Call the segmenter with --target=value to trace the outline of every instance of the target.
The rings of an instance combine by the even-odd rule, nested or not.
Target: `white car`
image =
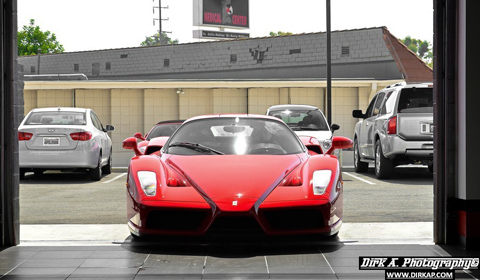
[[[24,177],[26,172],[33,172],[38,175],[47,170],[83,170],[88,171],[91,178],[97,181],[101,179],[102,173],[107,174],[112,173],[112,142],[107,132],[115,130],[112,125],[103,125],[92,109],[78,108],[56,107],[58,108],[48,108],[34,109],[28,113],[21,123],[18,129],[20,177]]]
[[[282,119],[298,136],[309,136],[317,138],[325,152],[327,150],[331,147],[331,141],[334,131],[339,129],[341,127],[336,124],[329,125],[323,113],[317,107],[308,105],[293,105],[289,104],[287,105],[276,105],[269,107],[266,114],[272,116]]]

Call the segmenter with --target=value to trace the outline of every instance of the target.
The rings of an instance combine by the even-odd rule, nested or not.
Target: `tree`
[[[285,32],[280,31],[276,32],[271,32],[269,33],[271,37],[272,36],[282,36],[293,35],[293,33],[291,32]]]
[[[17,32],[18,42],[18,56],[33,55],[38,54],[39,48],[41,51],[41,53],[61,53],[65,51],[63,46],[58,42],[55,34],[48,31],[42,31],[39,26],[35,25],[35,20],[31,18],[29,26],[24,25],[22,30]]]
[[[165,33],[161,33],[161,41],[158,35],[160,33],[156,33],[156,34],[150,37],[146,37],[145,41],[141,42],[140,46],[155,46],[171,44],[177,44],[179,43],[178,39],[173,40],[166,35]]]
[[[406,39],[400,40],[404,44],[428,65],[432,68],[433,68],[433,59],[432,46],[428,41],[411,38],[412,37],[408,36],[404,38]]]

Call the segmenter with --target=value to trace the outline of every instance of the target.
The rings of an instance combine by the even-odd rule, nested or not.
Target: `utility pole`
[[[331,72],[331,27],[330,0],[326,0],[326,21],[327,29],[326,33],[327,41],[327,46],[326,50],[327,54],[327,120],[330,126],[332,123],[332,96],[331,89],[332,91],[331,79],[332,81]]]
[[[153,25],[155,25],[155,21],[158,20],[159,24],[158,34],[159,40],[160,45],[162,45],[162,33],[170,33],[172,32],[162,30],[162,22],[163,20],[168,21],[169,19],[170,18],[164,19],[162,17],[162,9],[166,9],[170,8],[168,6],[164,7],[161,6],[161,0],[158,0],[158,6],[154,6],[153,9],[153,14],[155,14],[155,8],[158,8],[159,13],[159,17],[153,19]],[[156,0],[152,0],[154,1]]]

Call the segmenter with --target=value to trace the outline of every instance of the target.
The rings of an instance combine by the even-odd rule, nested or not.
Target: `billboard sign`
[[[193,0],[194,18],[194,25],[199,26],[211,26],[231,28],[240,28],[245,29],[249,28],[249,0]]]
[[[194,30],[193,36],[194,38],[205,39],[234,39],[249,38],[249,33],[240,33],[224,32],[220,31],[204,30]]]

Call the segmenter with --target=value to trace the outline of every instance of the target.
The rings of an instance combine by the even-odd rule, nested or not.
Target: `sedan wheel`
[[[111,174],[112,172],[112,155],[110,152],[110,154],[107,165],[106,164],[103,168],[102,166],[102,173],[105,174]]]
[[[393,172],[393,162],[384,156],[382,150],[381,145],[379,140],[377,140],[375,147],[375,173],[377,178],[382,179],[386,179],[390,178]]]
[[[97,167],[89,170],[89,174],[91,178],[93,181],[97,181],[101,180],[102,173],[101,162],[101,155],[98,159],[98,163]]]

